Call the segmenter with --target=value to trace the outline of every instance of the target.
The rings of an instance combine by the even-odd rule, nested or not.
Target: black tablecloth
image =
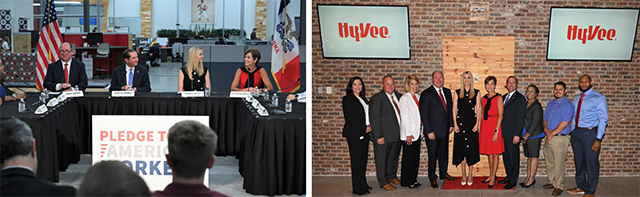
[[[304,104],[293,102],[293,112],[285,115],[272,115],[268,117],[261,117],[242,99],[229,98],[227,94],[212,95],[208,98],[181,98],[177,93],[142,93],[133,98],[111,98],[108,93],[85,92],[85,96],[81,98],[72,98],[53,108],[49,108],[49,112],[43,115],[36,115],[32,113],[21,114],[17,112],[17,102],[6,102],[0,108],[1,119],[19,118],[29,124],[33,130],[39,162],[37,173],[39,178],[58,182],[59,178],[59,171],[64,171],[72,163],[78,163],[80,154],[91,152],[91,127],[92,115],[208,115],[210,127],[218,134],[219,140],[216,156],[236,156],[240,161],[239,171],[244,178],[244,188],[248,193],[262,195],[305,194],[305,117],[306,109]],[[26,100],[28,105],[37,101],[38,94],[29,93]],[[284,94],[280,94],[279,109],[284,109]]]

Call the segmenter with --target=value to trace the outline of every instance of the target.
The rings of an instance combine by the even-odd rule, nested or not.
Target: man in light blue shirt
[[[574,153],[574,162],[576,166],[576,173],[575,177],[577,186],[576,188],[567,190],[570,194],[584,194],[584,196],[594,196],[595,190],[598,182],[599,174],[599,157],[601,144],[608,121],[608,110],[606,97],[600,93],[592,90],[592,78],[588,75],[582,75],[579,80],[579,87],[583,94],[576,95],[573,103],[575,107],[576,111],[573,118],[572,125],[571,141]]]
[[[544,185],[543,188],[548,189],[554,189],[552,195],[556,196],[561,194],[564,189],[565,169],[565,162],[571,133],[570,124],[573,116],[574,110],[572,103],[565,97],[567,93],[566,84],[561,81],[554,83],[554,90],[553,92],[555,100],[550,101],[547,105],[543,119],[543,125],[546,136],[543,152],[545,156],[547,168],[549,184]]]

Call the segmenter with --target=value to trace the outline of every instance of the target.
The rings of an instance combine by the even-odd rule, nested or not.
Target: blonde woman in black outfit
[[[368,111],[368,104],[369,102],[365,96],[365,86],[362,79],[359,77],[352,77],[349,81],[346,90],[346,96],[343,97],[342,101],[343,113],[345,120],[342,136],[346,137],[349,149],[351,164],[352,181],[353,193],[359,195],[370,194],[370,189],[372,189],[366,182],[366,178],[365,174],[368,157],[369,144],[371,128],[369,124]]]

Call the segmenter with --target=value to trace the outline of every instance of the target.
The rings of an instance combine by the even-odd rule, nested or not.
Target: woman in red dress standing
[[[495,92],[495,89],[497,85],[497,79],[493,76],[488,76],[485,80],[485,88],[488,93],[482,97],[482,106],[483,112],[481,115],[481,127],[479,135],[479,150],[480,154],[487,155],[489,159],[490,177],[486,180],[482,181],[482,183],[489,183],[488,188],[492,188],[495,184],[497,171],[499,163],[499,155],[505,151],[501,131],[501,124],[503,116],[503,100],[501,95]]]

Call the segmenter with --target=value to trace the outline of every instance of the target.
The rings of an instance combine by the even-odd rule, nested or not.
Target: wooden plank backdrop
[[[443,70],[445,77],[445,87],[449,87],[452,91],[461,88],[461,74],[465,71],[470,71],[474,76],[474,88],[480,90],[479,95],[483,96],[486,92],[484,85],[484,80],[487,76],[494,75],[497,79],[497,84],[496,91],[501,94],[507,93],[505,80],[514,74],[515,37],[480,37],[466,36],[462,37],[452,36],[445,36],[442,41],[443,45]],[[489,168],[488,159],[485,155],[481,155],[481,161],[474,166],[474,176],[488,176],[490,171]],[[448,171],[453,176],[461,176],[461,166],[456,167],[452,165],[453,147],[453,135],[450,134]],[[500,156],[499,166],[497,176],[505,176],[502,160],[502,156]]]

